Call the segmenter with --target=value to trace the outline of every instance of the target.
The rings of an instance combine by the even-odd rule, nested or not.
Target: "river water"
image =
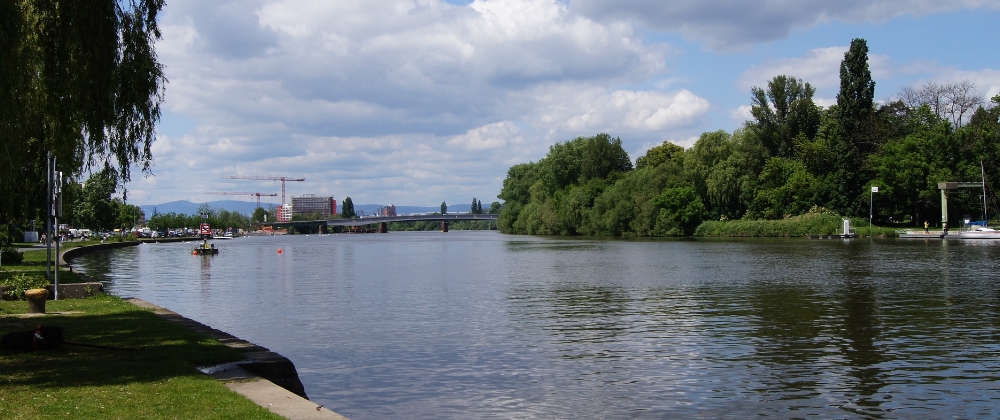
[[[278,352],[294,361],[310,399],[350,418],[748,418],[753,416],[843,418],[1000,418],[1000,266],[1000,243],[988,241],[860,240],[618,240],[516,236],[483,231],[252,237],[215,242],[222,250],[216,257],[191,256],[192,243],[150,244],[81,257],[73,265],[110,282],[106,290],[123,297],[139,297]]]

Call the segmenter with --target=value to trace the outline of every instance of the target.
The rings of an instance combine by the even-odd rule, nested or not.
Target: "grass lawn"
[[[17,273],[25,273],[45,277],[47,252],[45,248],[35,248],[22,254],[24,258],[21,263],[13,264],[4,263],[0,268],[0,281]],[[86,281],[86,279],[80,277],[74,272],[70,272],[65,265],[60,265],[59,278],[61,284],[76,283]],[[59,248],[60,253],[72,248],[91,245],[100,244],[100,240],[93,240],[91,241],[70,241],[62,243]],[[13,247],[28,247],[34,245],[26,243],[13,243]],[[55,253],[55,247],[53,244],[52,251],[53,267],[57,257]]]
[[[178,418],[183,419],[218,418],[249,419],[277,419],[281,418],[229,389],[221,382],[199,372],[195,367],[213,365],[242,359],[240,353],[212,339],[160,318],[151,312],[115,297],[103,295],[91,298],[48,301],[46,305],[47,314],[40,316],[24,316],[28,306],[26,301],[0,301],[0,333],[32,330],[38,324],[64,327],[66,341],[143,349],[138,351],[121,351],[69,346],[59,350],[16,353],[4,350],[0,354],[0,419],[31,419],[52,417],[82,419]]]

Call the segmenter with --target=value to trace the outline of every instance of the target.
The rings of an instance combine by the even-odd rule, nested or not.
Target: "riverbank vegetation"
[[[31,331],[39,324],[63,327],[66,340],[92,344],[142,349],[138,351],[111,350],[70,346],[57,350],[18,353],[5,351],[0,358],[1,383],[4,391],[0,403],[0,418],[42,418],[57,417],[83,419],[134,418],[232,418],[277,419],[281,418],[228,389],[222,382],[200,372],[195,368],[242,360],[242,354],[210,338],[160,318],[151,312],[115,297],[102,295],[91,298],[50,301],[45,304],[48,314],[41,318],[24,316],[28,305],[22,301],[0,302],[0,332]]]
[[[833,233],[844,217],[853,218],[855,227],[868,226],[869,208],[874,208],[874,224],[922,226],[925,220],[938,227],[941,221],[939,181],[980,181],[984,165],[988,198],[995,197],[992,186],[1000,174],[1000,94],[986,103],[970,82],[907,88],[882,105],[874,101],[875,84],[868,69],[866,40],[854,39],[841,64],[841,82],[836,104],[824,109],[813,102],[814,89],[808,82],[786,75],[774,77],[765,88],[755,87],[750,91],[752,119],[735,131],[706,132],[688,150],[667,141],[650,149],[633,164],[618,139],[605,134],[556,143],[541,160],[510,167],[499,197],[505,201],[498,223],[501,232],[525,234],[625,236],[796,236]],[[954,190],[949,197],[950,227],[960,226],[962,218],[982,219],[982,190]]]
[[[0,260],[0,286],[13,286],[21,284],[33,284],[44,281],[47,285],[46,272],[47,250],[43,248],[22,252],[18,251],[15,246],[4,247],[3,255]],[[61,283],[76,283],[86,280],[65,266],[61,266],[59,277]],[[87,241],[72,241],[60,243],[60,253],[72,248],[90,245],[99,244],[100,240],[91,240]],[[52,247],[53,259],[57,258],[55,254],[55,246]],[[26,246],[34,245],[21,243],[13,245]]]

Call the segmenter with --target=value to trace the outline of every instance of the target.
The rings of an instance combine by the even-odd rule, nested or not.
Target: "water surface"
[[[490,232],[454,231],[246,238],[216,242],[222,253],[209,258],[190,255],[191,244],[150,244],[79,258],[73,265],[109,280],[108,290],[120,296],[139,297],[278,352],[294,361],[310,399],[350,418],[745,418],[752,416],[842,418],[1000,418],[1000,346],[997,321],[1000,243],[914,240],[612,240],[513,236]]]

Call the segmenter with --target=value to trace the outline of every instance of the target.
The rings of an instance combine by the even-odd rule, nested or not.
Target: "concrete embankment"
[[[241,339],[223,331],[215,329],[148,302],[138,299],[128,299],[132,304],[151,310],[161,317],[213,338],[228,346],[243,352],[247,359],[229,364],[202,368],[202,371],[226,383],[227,387],[275,413],[290,419],[347,419],[342,416],[322,406],[309,401],[294,365],[290,360],[268,349]]]

